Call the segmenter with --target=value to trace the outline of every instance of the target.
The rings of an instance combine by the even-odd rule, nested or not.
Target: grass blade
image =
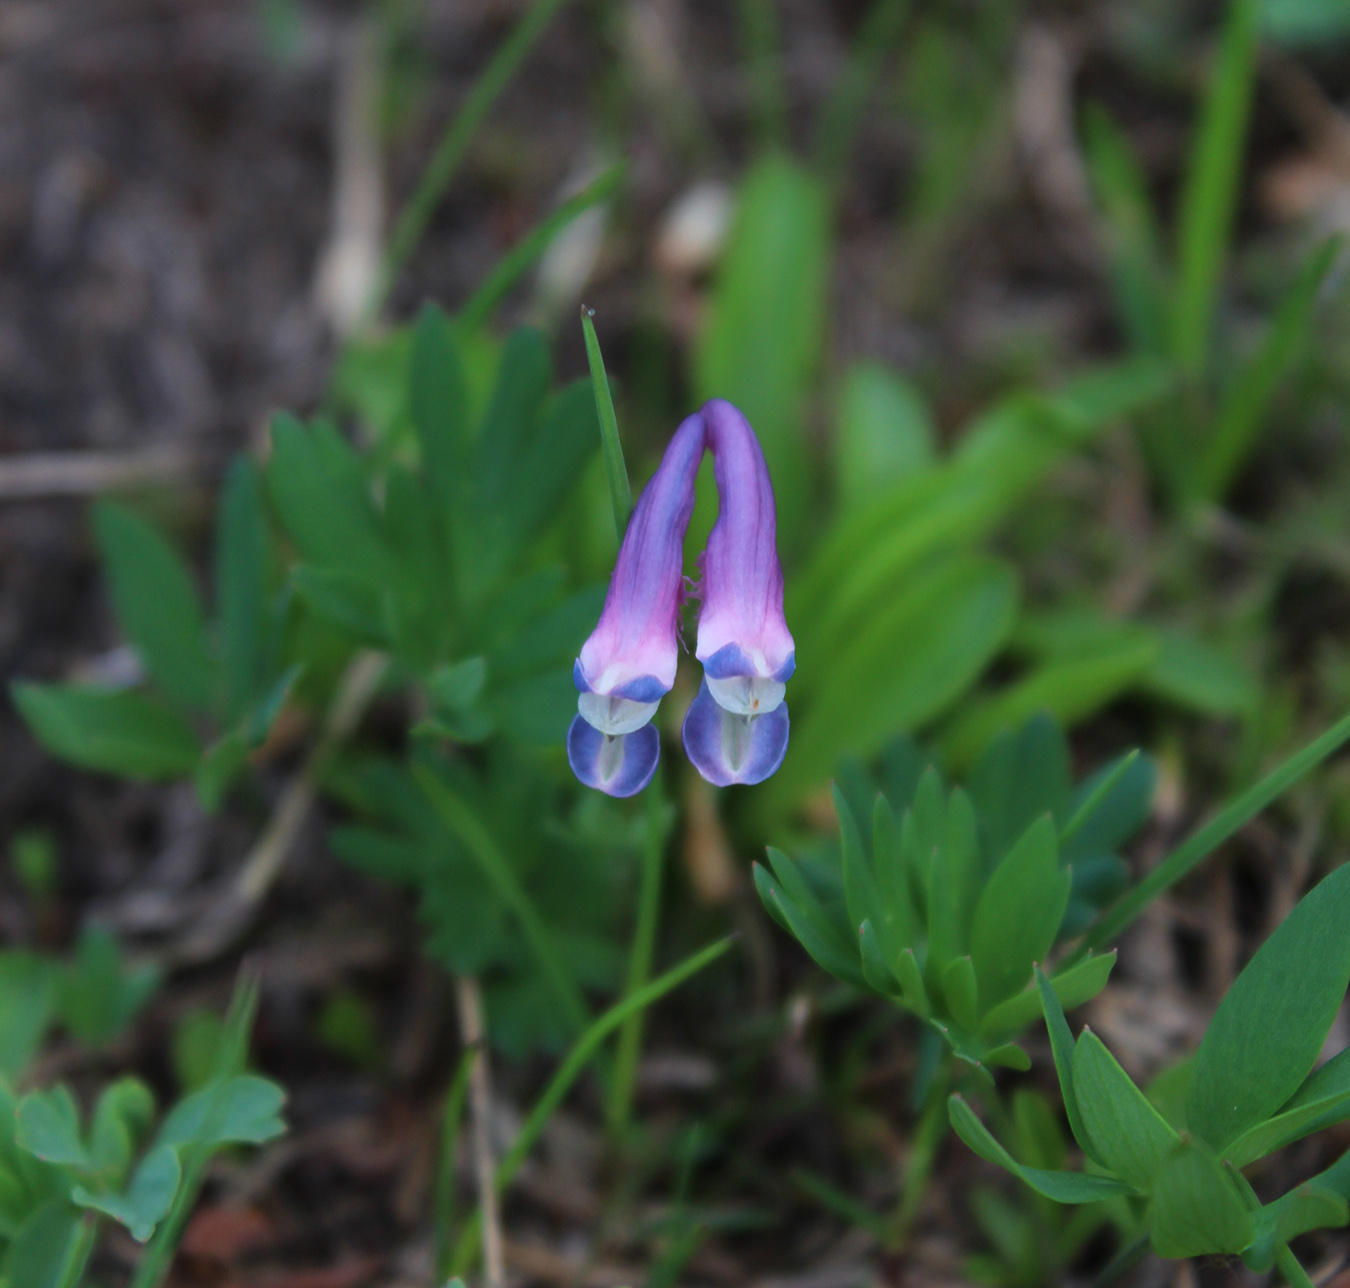
[[[630,483],[621,445],[611,392],[593,321],[594,311],[583,306],[581,316],[588,361],[602,436],[603,452],[618,538],[622,541],[633,505]]]
[[[483,324],[529,267],[542,256],[556,236],[584,212],[608,200],[617,189],[625,168],[622,163],[616,163],[604,171],[591,183],[560,206],[539,224],[522,242],[505,255],[457,315],[456,324],[461,331],[474,331]]]
[[[1199,124],[1182,198],[1178,242],[1178,279],[1173,318],[1173,355],[1184,372],[1193,379],[1201,377],[1207,357],[1217,289],[1230,241],[1255,78],[1258,31],[1258,0],[1232,0]]]
[[[1082,945],[1075,952],[1067,965],[1079,960],[1091,949],[1096,949],[1113,939],[1138,916],[1151,900],[1181,880],[1213,851],[1284,792],[1350,740],[1350,714],[1346,716],[1234,800],[1178,847],[1142,881],[1124,894],[1089,931]]]
[[[550,22],[568,0],[537,0],[496,53],[476,82],[443,137],[397,221],[387,249],[380,279],[365,312],[368,322],[379,314],[400,271],[404,267],[421,239],[477,129]]]

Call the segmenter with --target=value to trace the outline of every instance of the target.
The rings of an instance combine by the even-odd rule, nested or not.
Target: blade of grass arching
[[[1276,389],[1306,332],[1321,288],[1342,244],[1340,237],[1332,237],[1307,258],[1280,304],[1263,344],[1244,367],[1224,399],[1206,445],[1200,466],[1199,495],[1209,500],[1220,500],[1248,457]]]
[[[497,1166],[496,1186],[499,1193],[504,1191],[537,1141],[551,1117],[581,1072],[608,1037],[633,1014],[644,1009],[722,956],[735,941],[735,936],[729,936],[693,954],[637,992],[623,998],[596,1020],[576,1042],[522,1126],[510,1149]],[[479,1214],[475,1213],[459,1237],[452,1260],[453,1274],[464,1274],[477,1256],[481,1234]]]
[[[1201,115],[1181,201],[1177,259],[1178,277],[1172,324],[1172,355],[1186,375],[1198,380],[1206,364],[1219,281],[1231,237],[1255,78],[1258,37],[1258,0],[1232,0]]]
[[[602,437],[602,447],[618,539],[622,541],[633,505],[630,483],[620,440],[610,387],[593,321],[593,311],[583,306],[581,316],[588,361]]]
[[[816,171],[827,177],[832,187],[837,188],[842,179],[853,143],[869,96],[878,81],[886,55],[895,44],[909,10],[909,0],[875,0],[862,24],[846,65],[823,110],[814,148]]]
[[[1093,103],[1086,108],[1084,120],[1085,159],[1104,227],[1117,305],[1134,350],[1161,357],[1166,349],[1165,301],[1167,286],[1159,232],[1145,177],[1127,139],[1099,104]]]
[[[451,1238],[455,1215],[456,1162],[463,1115],[468,1093],[470,1075],[477,1052],[467,1048],[462,1055],[446,1096],[442,1130],[441,1151],[435,1186],[433,1222],[434,1228],[434,1261],[438,1282],[451,1276]]]
[[[1062,966],[1073,965],[1093,949],[1099,949],[1116,936],[1142,912],[1150,901],[1182,879],[1219,846],[1288,789],[1350,740],[1350,715],[1346,716],[1230,803],[1177,848],[1143,880],[1119,898],[1089,930],[1083,942]]]
[[[474,331],[483,324],[531,265],[541,257],[558,234],[584,212],[608,200],[617,189],[625,168],[621,162],[607,169],[590,184],[565,202],[546,218],[518,245],[503,257],[456,317],[456,327],[465,332]]]
[[[496,841],[473,807],[447,786],[427,766],[415,765],[414,774],[433,808],[451,834],[456,837],[519,921],[554,996],[572,1028],[579,1033],[586,1029],[589,1019],[586,1005],[576,981],[563,965],[548,929]]]
[[[754,101],[758,142],[762,149],[776,149],[784,147],[787,141],[786,98],[782,74],[779,29],[773,0],[738,0],[737,6],[742,39],[748,61]]]
[[[657,776],[645,791],[646,825],[637,916],[624,996],[634,995],[648,983],[656,940],[666,845],[676,812],[665,799],[659,766]],[[644,1028],[645,1013],[638,1009],[626,1020],[620,1032],[611,1091],[607,1112],[608,1126],[613,1139],[619,1139],[626,1129],[631,1112]]]
[[[455,118],[450,124],[395,225],[386,253],[378,283],[366,310],[366,321],[373,320],[382,310],[399,272],[406,264],[421,239],[477,129],[550,22],[568,0],[537,0],[495,54],[472,88]]]

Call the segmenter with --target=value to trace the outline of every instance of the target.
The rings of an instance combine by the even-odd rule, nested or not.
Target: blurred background
[[[1350,317],[1339,234],[1350,229],[1350,7],[1341,0],[1075,0],[579,0],[535,6],[541,31],[462,140],[448,132],[531,7],[519,0],[5,0],[0,7],[0,665],[5,677],[126,687],[144,678],[101,576],[88,502],[115,493],[208,570],[217,491],[235,453],[267,454],[273,414],[331,412],[361,451],[395,453],[405,433],[409,324],[424,301],[478,312],[460,339],[481,407],[503,335],[521,323],[542,329],[560,382],[587,374],[579,308],[593,309],[636,487],[681,418],[713,394],[734,398],[760,430],[775,478],[789,587],[800,577],[801,719],[776,794],[723,801],[680,778],[661,961],[739,927],[738,956],[655,1014],[637,1081],[646,1162],[617,1171],[585,1097],[557,1118],[507,1212],[512,1282],[846,1288],[870,1282],[1041,1284],[1063,1270],[1022,1252],[995,1204],[972,1218],[965,1197],[981,1165],[949,1144],[910,1247],[884,1256],[865,1227],[786,1178],[800,1164],[866,1201],[884,1202],[910,1146],[916,1032],[856,1006],[767,921],[748,884],[764,841],[830,829],[827,783],[840,757],[873,758],[891,733],[922,733],[958,771],[1001,729],[1045,709],[1071,728],[1075,768],[1141,744],[1158,760],[1158,788],[1135,865],[1146,868],[1196,817],[1343,712],[1350,698]],[[450,976],[421,950],[428,915],[406,891],[336,857],[327,830],[360,796],[340,787],[306,819],[256,922],[202,947],[190,935],[284,793],[350,648],[279,716],[252,788],[207,814],[191,782],[129,782],[56,761],[8,704],[0,714],[0,939],[59,956],[96,924],[164,981],[133,1024],[93,1043],[68,1036],[45,1048],[32,1083],[131,1069],[168,1086],[202,1014],[221,1010],[244,954],[265,980],[254,1059],[291,1093],[289,1139],[215,1172],[170,1282],[298,1288],[431,1284],[437,1118],[459,1044]],[[1091,1019],[1136,1076],[1152,1074],[1190,1046],[1248,952],[1350,836],[1350,774],[1332,765],[1240,838],[1222,871],[1195,879],[1138,925]],[[896,481],[953,463],[982,426],[1008,492],[961,521],[990,561],[997,626],[964,657],[941,642],[911,685],[941,702],[868,686],[908,637],[846,651],[928,565],[905,565],[833,619],[826,591],[875,541],[853,523]],[[587,464],[554,542],[573,587],[605,580],[616,545],[599,456]],[[561,1044],[546,1022],[504,997],[499,1132],[507,1140]],[[1050,400],[1062,440],[1043,460],[987,431],[1034,398]],[[403,745],[410,704],[386,697],[364,717],[365,743],[391,754]],[[1137,1283],[1238,1281],[1241,1269],[1148,1262]],[[486,302],[478,293],[507,255],[533,239],[531,258]],[[100,1283],[126,1282],[127,1240],[100,1253]],[[598,830],[631,860],[639,812]],[[1083,1283],[1110,1257],[1110,1239],[1074,1250]],[[597,915],[612,945],[627,945],[627,912]],[[1327,1235],[1319,1264],[1337,1273],[1348,1246]],[[634,865],[593,878],[630,892]],[[702,498],[690,550],[713,518]]]

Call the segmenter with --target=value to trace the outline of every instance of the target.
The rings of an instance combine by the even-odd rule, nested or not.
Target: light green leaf
[[[943,970],[941,978],[942,990],[952,1017],[966,1032],[974,1032],[978,1022],[979,1012],[979,996],[976,975],[970,956],[960,956],[951,961]]]
[[[955,787],[948,798],[945,825],[940,845],[933,856],[927,903],[930,941],[927,965],[930,980],[941,981],[948,963],[966,952],[971,922],[980,886],[979,851],[976,816],[969,797],[964,790]]]
[[[138,1242],[147,1242],[156,1226],[169,1212],[181,1181],[181,1168],[177,1153],[174,1149],[161,1145],[150,1151],[137,1168],[130,1185],[124,1194],[97,1193],[78,1185],[72,1189],[71,1200],[76,1206],[101,1212],[124,1225]]]
[[[1219,651],[1195,637],[1174,629],[1164,628],[1158,631],[1159,649],[1156,656],[1139,678],[1138,687],[1144,692],[1180,707],[1214,717],[1242,715],[1253,709],[1258,691],[1252,676]]]
[[[1063,1008],[1071,1009],[1091,999],[1105,986],[1116,960],[1116,952],[1089,957],[1079,964],[1059,972],[1049,983]],[[1023,1029],[1040,1015],[1042,1010],[1039,992],[1033,985],[993,1008],[983,1018],[980,1028],[981,1037],[991,1038]]]
[[[18,1102],[16,1142],[20,1147],[45,1162],[72,1166],[87,1171],[93,1166],[80,1136],[79,1111],[68,1088],[59,1085],[51,1090],[30,1092]]]
[[[286,1098],[284,1091],[273,1082],[255,1075],[238,1075],[214,1082],[180,1101],[165,1118],[157,1137],[157,1145],[177,1148],[192,1145],[210,1148],[229,1143],[261,1144],[282,1134],[287,1129],[279,1114]]]
[[[10,1288],[67,1288],[81,1282],[85,1264],[93,1247],[92,1229],[85,1218],[62,1196],[45,1204],[29,1217],[6,1252],[0,1279]]]
[[[22,950],[7,950],[0,954],[0,1077],[13,1083],[37,1051],[52,1018],[55,978],[52,964],[36,955]]]
[[[902,478],[914,476],[931,467],[935,460],[935,429],[930,409],[915,385],[877,363],[860,363],[847,373],[840,399],[837,450],[837,469],[840,504],[846,510]]]

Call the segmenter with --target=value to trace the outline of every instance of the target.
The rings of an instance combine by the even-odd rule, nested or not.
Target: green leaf
[[[1149,632],[1132,631],[1075,655],[1050,660],[1001,690],[963,705],[960,715],[942,735],[941,746],[944,762],[958,768],[974,761],[1000,729],[1015,727],[1039,712],[1047,712],[1065,725],[1072,725],[1113,700],[1146,673],[1159,654],[1159,640]]]
[[[1015,1175],[1039,1194],[1063,1204],[1082,1204],[1131,1193],[1130,1188],[1115,1178],[1082,1173],[1026,1167],[1016,1161],[982,1124],[962,1096],[953,1093],[948,1102],[950,1121],[958,1136],[978,1155]]]
[[[788,559],[803,533],[812,477],[803,420],[804,402],[820,362],[825,325],[831,252],[829,197],[820,179],[779,153],[759,161],[743,182],[732,227],[693,354],[693,380],[698,400],[720,397],[734,402],[746,415],[758,434],[774,484],[778,507],[780,545]],[[707,535],[696,514],[693,532]]]
[[[1086,1157],[1100,1165],[1102,1161],[1084,1124],[1077,1096],[1074,1073],[1075,1063],[1075,1047],[1060,1000],[1051,981],[1047,980],[1038,964],[1034,969],[1035,990],[1043,1012],[1052,1051],[1052,1056],[1071,1133]]]
[[[283,1134],[287,1129],[279,1114],[286,1098],[283,1090],[273,1082],[255,1075],[238,1075],[216,1081],[180,1101],[165,1118],[157,1137],[157,1145],[177,1148],[192,1145],[210,1148],[233,1143],[261,1144]]]
[[[49,1201],[33,1213],[20,1230],[5,1255],[0,1280],[10,1288],[68,1288],[81,1282],[84,1268],[93,1246],[93,1229],[65,1197]]]
[[[1062,731],[1052,717],[1040,713],[1016,729],[1005,729],[993,737],[966,781],[979,819],[986,871],[992,871],[1038,817],[1049,812],[1057,821],[1067,815],[1070,798],[1069,747]]]
[[[1350,1117],[1350,1086],[1345,1086],[1322,1097],[1287,1109],[1243,1133],[1223,1151],[1224,1158],[1236,1167],[1241,1168],[1305,1136]],[[1340,1071],[1343,1080],[1347,1080],[1344,1066]]]
[[[75,1186],[71,1193],[71,1201],[79,1207],[96,1210],[111,1217],[127,1227],[135,1240],[144,1243],[149,1239],[158,1223],[168,1214],[181,1182],[181,1168],[176,1150],[162,1144],[150,1151],[139,1165],[125,1194],[94,1193],[83,1186]]]
[[[155,1099],[148,1087],[136,1077],[122,1077],[103,1090],[96,1107],[89,1133],[89,1153],[94,1171],[120,1178],[130,1163],[136,1139],[146,1131],[154,1117]]]
[[[1218,287],[1224,261],[1229,251],[1254,84],[1258,43],[1257,0],[1232,0],[1193,146],[1180,203],[1177,263],[1178,275],[1172,322],[1172,352],[1182,369],[1192,377],[1200,377],[1206,365]]]
[[[380,585],[362,574],[343,569],[318,567],[301,564],[291,569],[291,579],[298,595],[317,616],[361,643],[387,648],[390,641],[384,594]]]
[[[443,524],[447,555],[452,554],[458,521],[463,517],[469,483],[467,465],[472,437],[469,422],[469,396],[463,366],[451,323],[436,305],[425,304],[418,316],[412,346],[410,386],[411,412],[431,493]]]
[[[862,971],[858,944],[851,934],[846,934],[825,912],[791,859],[771,846],[768,850],[772,873],[757,863],[754,869],[756,887],[763,901],[777,914],[776,919],[786,926],[810,956],[830,974],[861,987],[868,986]]]
[[[912,883],[899,826],[892,808],[885,796],[878,794],[873,805],[872,828],[873,865],[882,909],[882,919],[885,924],[883,942],[891,947],[886,950],[892,961],[896,954],[915,942],[918,916],[913,904]]]
[[[846,510],[899,480],[926,471],[935,462],[935,429],[931,411],[916,386],[879,363],[860,363],[847,373],[840,399],[837,450],[838,489],[841,506]]]
[[[520,548],[544,529],[576,487],[585,468],[600,447],[600,430],[590,382],[578,379],[553,398],[536,436],[514,464],[509,480],[509,527],[514,548]]]
[[[1127,139],[1099,104],[1089,103],[1084,115],[1085,160],[1099,206],[1104,215],[1113,282],[1121,315],[1133,348],[1138,352],[1160,354],[1165,350],[1165,273],[1162,260],[1161,241],[1145,177]]]
[[[948,798],[945,825],[940,845],[933,857],[929,875],[928,914],[930,944],[927,965],[930,980],[941,980],[948,963],[966,952],[971,921],[980,886],[979,853],[976,816],[969,797],[962,789],[955,787]]]
[[[243,730],[234,730],[216,741],[207,749],[197,767],[194,777],[194,783],[199,801],[206,812],[213,814],[218,811],[228,790],[246,765],[251,745]]]
[[[240,719],[264,682],[268,589],[268,581],[272,552],[260,480],[255,465],[243,455],[234,461],[226,476],[218,505],[215,579],[223,685],[224,713],[228,722]]]
[[[1187,1106],[1187,1120],[1191,1130],[1221,1152],[1253,1127],[1270,1117],[1299,1089],[1318,1056],[1350,982],[1350,864],[1336,869],[1303,898],[1245,967],[1221,1003],[1197,1052]]]
[[[1172,1258],[1212,1255],[1235,1255],[1249,1246],[1255,1234],[1254,1220],[1231,1177],[1211,1154],[1194,1142],[1186,1142],[1169,1154],[1163,1162],[1155,1179],[1149,1210],[1150,1241],[1157,1255]]]
[[[74,685],[44,685],[18,681],[10,685],[13,701],[38,741],[54,756],[83,768],[134,779],[161,780],[177,778],[192,773],[201,752],[192,729],[177,713],[146,695]]]
[[[897,1001],[904,1000],[904,992],[896,979],[871,921],[865,918],[860,925],[859,938],[862,973],[869,987],[881,995]]]
[[[1216,717],[1241,715],[1253,710],[1259,692],[1252,676],[1210,645],[1178,630],[1164,628],[1158,631],[1159,648],[1156,656],[1139,678],[1138,687],[1146,693],[1185,709]]]
[[[1249,1268],[1260,1273],[1268,1273],[1275,1262],[1277,1246],[1315,1229],[1344,1227],[1350,1220],[1350,1206],[1342,1195],[1320,1185],[1314,1179],[1297,1187],[1255,1213],[1256,1230],[1252,1243],[1243,1253],[1243,1260]]]
[[[482,694],[487,679],[488,669],[486,660],[480,656],[467,659],[455,664],[440,667],[427,678],[427,689],[434,702],[451,711],[460,711],[472,706]]]
[[[45,1162],[72,1166],[85,1171],[92,1169],[92,1163],[80,1136],[79,1111],[68,1088],[60,1084],[51,1090],[30,1092],[17,1103],[16,1143],[23,1149]]]
[[[845,902],[851,927],[860,927],[864,921],[870,921],[878,931],[887,959],[906,946],[889,938],[889,925],[887,921],[885,904],[863,844],[854,816],[837,784],[832,789],[832,797],[840,825],[841,861]]]
[[[362,576],[379,587],[392,581],[391,560],[380,533],[380,523],[362,460],[334,427],[320,420],[308,429],[290,415],[280,414],[272,422],[272,451],[266,466],[266,485],[277,514],[305,563]]]
[[[1049,982],[1061,1005],[1069,1010],[1091,999],[1105,986],[1116,960],[1114,952],[1089,957],[1079,964],[1059,972]],[[1039,992],[1033,985],[991,1009],[983,1018],[980,1028],[981,1036],[990,1038],[1021,1030],[1041,1015],[1042,1009]]]
[[[1102,1164],[1138,1191],[1148,1191],[1164,1161],[1180,1139],[1092,1032],[1085,1028],[1075,1047],[1073,1061],[1073,1086],[1082,1125],[1097,1157]]]
[[[1342,246],[1339,236],[1328,239],[1306,259],[1278,309],[1263,343],[1241,368],[1241,372],[1224,399],[1211,428],[1199,468],[1198,492],[1207,499],[1216,500],[1224,495],[1250,454],[1279,382],[1306,335],[1318,294]]]
[[[915,578],[911,585],[888,602],[876,606],[873,617],[834,658],[824,659],[825,671],[801,718],[783,766],[764,795],[773,802],[790,804],[827,777],[838,759],[846,752],[869,756],[898,731],[910,731],[935,717],[975,680],[1006,639],[1015,611],[1017,588],[1013,572],[999,560],[974,555],[951,558]]]
[[[81,933],[74,956],[58,979],[57,1002],[60,1018],[74,1038],[91,1045],[103,1045],[117,1035],[145,1005],[158,987],[160,976],[158,968],[150,961],[126,970],[116,938],[102,926],[90,926]]]
[[[216,664],[209,651],[200,602],[187,567],[160,533],[140,518],[116,503],[104,501],[95,506],[93,522],[119,624],[152,676],[170,698],[192,711],[208,710],[215,696]]]
[[[954,959],[944,969],[941,977],[942,989],[950,1013],[957,1023],[967,1032],[975,1032],[979,1016],[979,998],[976,974],[970,956],[962,956]]]
[[[976,906],[971,928],[970,949],[984,1007],[989,1008],[1011,997],[1026,984],[1034,963],[1043,959],[1054,943],[1069,899],[1072,874],[1059,866],[1056,828],[1052,817],[1047,813],[1031,825],[990,876]]]
[[[0,954],[0,1079],[14,1083],[37,1051],[51,1019],[54,999],[55,974],[51,964],[34,954],[20,950],[7,950]]]

